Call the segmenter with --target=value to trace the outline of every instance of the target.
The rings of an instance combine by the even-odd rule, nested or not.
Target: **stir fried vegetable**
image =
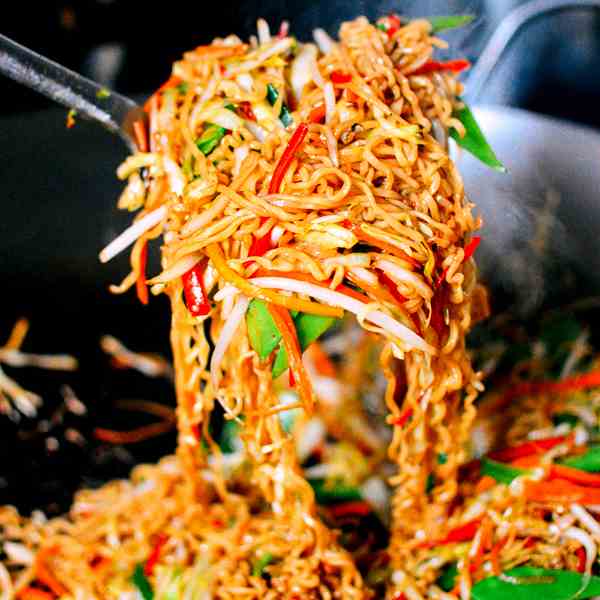
[[[464,26],[472,22],[476,16],[467,14],[468,15],[433,16],[427,19],[431,25],[431,33],[436,33]]]

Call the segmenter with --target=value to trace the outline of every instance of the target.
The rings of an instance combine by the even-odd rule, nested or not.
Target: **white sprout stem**
[[[257,21],[257,30],[258,40],[260,44],[268,44],[271,40],[271,35],[269,26],[266,20],[260,17]]]
[[[52,355],[46,355],[26,353],[12,349],[0,349],[0,362],[1,362],[13,367],[21,367],[30,366],[50,370],[72,371],[78,369],[78,361],[72,356],[64,354]]]
[[[335,43],[331,37],[321,28],[317,28],[313,30],[313,37],[319,48],[323,54],[329,53],[334,48]]]
[[[105,263],[112,259],[136,241],[139,237],[162,221],[167,216],[167,207],[164,205],[141,218],[124,231],[100,252],[99,257],[101,262]]]
[[[597,521],[585,508],[578,504],[572,504],[570,508],[571,514],[600,542],[600,525]]]
[[[364,303],[341,293],[314,284],[283,277],[258,277],[251,280],[256,286],[272,289],[277,289],[310,296],[322,301],[329,305],[338,307],[358,315],[364,315],[364,319],[387,331],[394,338],[410,348],[415,348],[430,354],[435,354],[436,350],[419,335],[387,314],[377,310],[370,310],[365,314]]]
[[[265,141],[267,136],[267,132],[259,125],[250,121],[246,121],[245,124],[246,129],[261,143]]]
[[[162,284],[167,283],[182,276],[195,266],[200,261],[202,257],[200,253],[195,252],[185,256],[166,269],[154,278],[150,279],[147,283],[151,285],[162,283]]]
[[[592,566],[595,561],[597,553],[597,546],[588,533],[581,529],[576,527],[571,527],[563,533],[564,537],[575,540],[583,546],[586,552],[586,563],[585,572],[589,574],[591,571]]]
[[[331,82],[325,84],[323,89],[326,112],[325,120],[327,125],[330,125],[334,115],[336,107],[335,96],[333,85]]]
[[[243,295],[240,295],[233,309],[227,318],[216,343],[210,363],[210,376],[214,392],[218,389],[221,377],[221,364],[224,356],[246,312],[249,302],[249,298]]]

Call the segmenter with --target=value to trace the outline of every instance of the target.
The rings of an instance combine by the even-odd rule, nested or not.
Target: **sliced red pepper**
[[[207,259],[204,259],[183,275],[184,296],[188,310],[194,316],[203,316],[208,314],[211,308],[204,287],[203,277],[207,264]]]
[[[413,71],[407,74],[412,76],[421,75],[443,71],[450,71],[455,73],[459,73],[469,68],[471,64],[467,59],[458,59],[442,62],[432,60],[428,61]]]
[[[386,32],[388,37],[392,37],[394,33],[398,31],[401,26],[401,21],[398,16],[394,14],[390,14],[387,18],[388,22],[388,26]]]
[[[380,281],[387,289],[393,297],[400,305],[404,304],[408,300],[398,290],[397,284],[383,271],[378,271],[378,278]]]
[[[451,530],[445,537],[439,540],[427,541],[421,542],[419,545],[420,548],[431,548],[451,543],[456,543],[468,541],[473,539],[482,522],[481,517],[468,522]]]
[[[156,542],[149,557],[146,562],[144,566],[144,575],[149,578],[153,573],[155,567],[159,560],[162,549],[168,540],[169,538],[165,533],[161,533],[158,537]]]
[[[543,453],[560,444],[568,442],[572,436],[567,435],[526,442],[515,446],[492,452],[488,456],[493,460],[500,462],[510,462],[531,455]]]
[[[148,138],[147,129],[145,124],[142,120],[138,120],[133,123],[133,130],[137,147],[140,152],[148,152]]]
[[[292,135],[272,175],[268,190],[270,194],[279,193],[283,179],[290,166],[295,154],[304,141],[308,132],[308,125],[305,123],[300,123]]]
[[[414,412],[412,408],[407,408],[395,419],[392,422],[393,425],[401,427],[405,426],[406,424],[412,416]]]
[[[253,111],[251,103],[248,101],[243,101],[238,104],[236,112],[245,119],[256,122],[257,120],[255,115]]]
[[[373,512],[371,505],[364,501],[351,501],[331,506],[330,512],[334,518],[339,518],[347,516],[367,516]]]
[[[444,318],[444,307],[447,306],[447,301],[448,293],[447,286],[443,286],[436,291],[431,302],[431,316],[430,323],[431,325],[441,339],[446,326]]]
[[[352,79],[352,74],[339,70],[335,70],[331,73],[330,80],[335,84],[342,84],[349,83]]]
[[[481,236],[473,236],[471,240],[464,248],[464,255],[463,262],[471,258],[478,247],[481,241]]]
[[[587,559],[587,555],[585,550],[581,545],[575,550],[575,554],[577,558],[577,565],[576,570],[580,573],[584,573],[586,565]]]
[[[278,163],[275,168],[268,188],[269,194],[278,193],[280,189],[283,179],[293,159],[296,152],[303,142],[308,132],[308,125],[305,123],[300,123],[294,132]],[[260,239],[255,238],[249,250],[249,256],[263,256],[272,246],[271,230]],[[266,219],[264,216],[261,220],[261,226],[265,223]]]
[[[321,123],[324,121],[326,114],[326,108],[324,104],[322,104],[315,107],[311,112],[309,116],[309,121],[312,123]]]
[[[143,305],[147,305],[149,301],[149,297],[148,288],[146,282],[146,276],[147,254],[148,246],[147,242],[144,242],[140,255],[140,271],[136,280],[136,291],[138,299]]]

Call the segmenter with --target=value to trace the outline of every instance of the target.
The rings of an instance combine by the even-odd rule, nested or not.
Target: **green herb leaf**
[[[265,553],[253,563],[252,570],[252,575],[256,577],[262,577],[264,571],[267,566],[273,562],[274,558],[270,552]]]
[[[264,360],[275,350],[281,339],[281,334],[275,324],[265,302],[258,299],[253,299],[250,303],[246,315],[246,321],[249,339],[251,346],[257,353],[260,359]]]
[[[103,87],[97,91],[96,96],[99,99],[106,99],[110,97],[111,93],[107,88]]]
[[[236,108],[234,104],[230,103],[228,103],[223,107],[233,112],[236,112]]]
[[[591,446],[586,453],[575,457],[563,459],[561,462],[565,465],[570,467],[588,472],[600,472],[600,446]]]
[[[189,86],[187,82],[182,82],[176,86],[177,92],[182,95],[187,93],[188,89]]]
[[[526,470],[509,466],[499,462],[484,457],[481,462],[481,467],[480,471],[482,475],[486,475],[490,476],[500,483],[509,484],[517,477],[527,473]]]
[[[436,582],[439,587],[446,592],[450,592],[455,586],[456,578],[458,574],[457,563],[452,563],[447,565],[444,571],[438,578]]]
[[[144,600],[153,600],[154,594],[150,583],[144,573],[144,567],[141,563],[136,566],[133,574],[131,580],[140,593]]]
[[[219,125],[208,123],[204,132],[200,138],[196,142],[198,149],[205,155],[207,155],[215,149],[224,136],[227,130]]]
[[[449,132],[451,137],[455,140],[458,145],[463,148],[489,167],[501,172],[506,172],[506,169],[496,156],[486,139],[469,107],[465,104],[462,109],[455,111],[454,116],[461,121],[465,128],[465,133],[464,138],[460,136],[456,129],[451,128]]]
[[[294,319],[297,334],[300,347],[302,352],[313,342],[321,336],[336,323],[337,319],[331,317],[327,317],[303,313],[299,313]],[[281,375],[289,367],[287,352],[282,345],[277,353],[273,366],[272,374],[274,379]]]
[[[283,103],[280,111],[279,118],[283,125],[286,127],[293,123],[290,111],[285,103]],[[279,93],[273,85],[269,83],[267,86],[267,99],[269,103],[273,106],[276,102],[278,98]]]
[[[437,456],[437,460],[438,464],[442,465],[447,463],[448,458],[446,453],[438,453]]]
[[[387,28],[384,23],[378,23],[374,26],[376,26],[376,28],[384,32],[387,32]]]
[[[470,23],[474,20],[475,16],[467,14],[467,15],[436,16],[427,18],[431,25],[431,34],[464,26]]]
[[[500,576],[491,577],[480,581],[473,586],[471,596],[473,600],[525,600],[541,599],[545,600],[584,600],[600,594],[600,577],[594,576],[588,576],[572,571],[555,570],[523,566],[512,569]]]
[[[226,454],[230,454],[235,452],[241,448],[241,441],[239,437],[240,425],[238,421],[234,420],[226,420],[223,425],[219,439],[219,446],[222,452]]]
[[[308,481],[313,489],[317,503],[325,505],[334,504],[345,502],[363,500],[359,489],[353,486],[349,486],[341,482],[336,482],[332,483],[321,479],[309,479]]]

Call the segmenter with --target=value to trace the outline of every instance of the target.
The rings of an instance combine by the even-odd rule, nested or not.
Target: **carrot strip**
[[[480,494],[493,488],[496,484],[496,480],[492,477],[488,475],[483,475],[476,485],[475,490],[475,494]]]
[[[152,424],[124,432],[102,428],[95,428],[93,432],[94,437],[101,441],[113,444],[125,444],[138,443],[168,432],[174,428],[174,424],[168,420],[163,422]]]
[[[16,350],[20,349],[29,329],[29,321],[24,318],[20,318],[15,324],[7,341],[4,345],[4,349],[12,349]]]
[[[148,141],[147,128],[142,120],[138,120],[133,123],[133,130],[137,147],[140,152],[148,152]]]
[[[422,75],[442,71],[450,71],[455,73],[459,73],[469,68],[471,65],[470,61],[463,59],[456,59],[443,62],[432,60],[426,62],[415,70],[407,74],[410,76]]]
[[[55,594],[57,596],[61,596],[68,593],[67,589],[52,573],[45,563],[48,555],[56,550],[56,546],[42,549],[38,552],[35,563],[35,567],[36,579]]]
[[[400,414],[396,419],[392,420],[391,424],[396,426],[403,427],[409,420],[413,414],[413,408],[408,408]]]
[[[200,45],[194,49],[193,53],[199,56],[215,58],[226,58],[240,55],[245,53],[247,48],[247,44],[240,44],[228,46],[224,45],[216,45],[212,44],[210,45]]]
[[[206,253],[211,260],[215,268],[224,279],[249,297],[259,298],[286,308],[290,310],[294,310],[307,313],[340,318],[344,315],[341,309],[290,296],[286,296],[268,289],[259,288],[250,281],[245,279],[232,269],[229,266],[219,245],[213,243],[206,247]],[[287,274],[279,273],[280,276],[287,276]]]
[[[505,545],[509,538],[507,535],[494,545],[490,553],[490,562],[492,566],[493,574],[497,576],[502,572],[499,559],[499,555],[502,549]]]
[[[550,479],[563,479],[587,487],[600,487],[600,474],[586,472],[572,467],[554,464],[550,470]]]
[[[555,480],[535,482],[529,481],[526,484],[525,495],[527,499],[538,502],[549,502],[593,504],[600,504],[600,489],[580,486],[566,480],[560,479],[553,479]]]
[[[415,268],[420,268],[420,263],[416,260],[400,249],[389,243],[372,236],[364,231],[362,229],[359,225],[351,225],[350,229],[358,239],[370,245],[374,246],[391,254],[407,262]]]
[[[40,589],[29,586],[23,588],[17,593],[16,597],[20,600],[54,600],[55,596],[52,593],[44,591]]]
[[[451,530],[444,538],[437,540],[426,540],[420,543],[417,547],[424,548],[433,548],[437,546],[453,543],[468,541],[472,540],[480,526],[482,519],[475,519],[466,523]]]
[[[335,366],[329,357],[322,348],[319,342],[314,342],[309,345],[305,352],[313,362],[316,370],[321,375],[336,378],[336,370]]]
[[[488,455],[490,459],[500,462],[511,462],[518,459],[532,455],[543,453],[562,443],[567,443],[572,440],[572,435],[560,436],[533,441],[529,441],[519,445],[492,452]]]
[[[142,305],[147,305],[149,301],[149,297],[148,288],[146,282],[147,249],[148,245],[146,240],[143,244],[139,260],[140,271],[136,280],[136,292],[138,298]]]
[[[309,115],[309,121],[312,123],[322,123],[326,115],[326,109],[324,104],[320,104],[311,111]]]
[[[277,328],[282,336],[282,341],[288,357],[290,372],[297,383],[299,395],[307,413],[311,413],[314,406],[314,396],[309,378],[302,362],[302,354],[296,331],[295,326],[288,310],[274,304],[269,303],[267,307]]]

